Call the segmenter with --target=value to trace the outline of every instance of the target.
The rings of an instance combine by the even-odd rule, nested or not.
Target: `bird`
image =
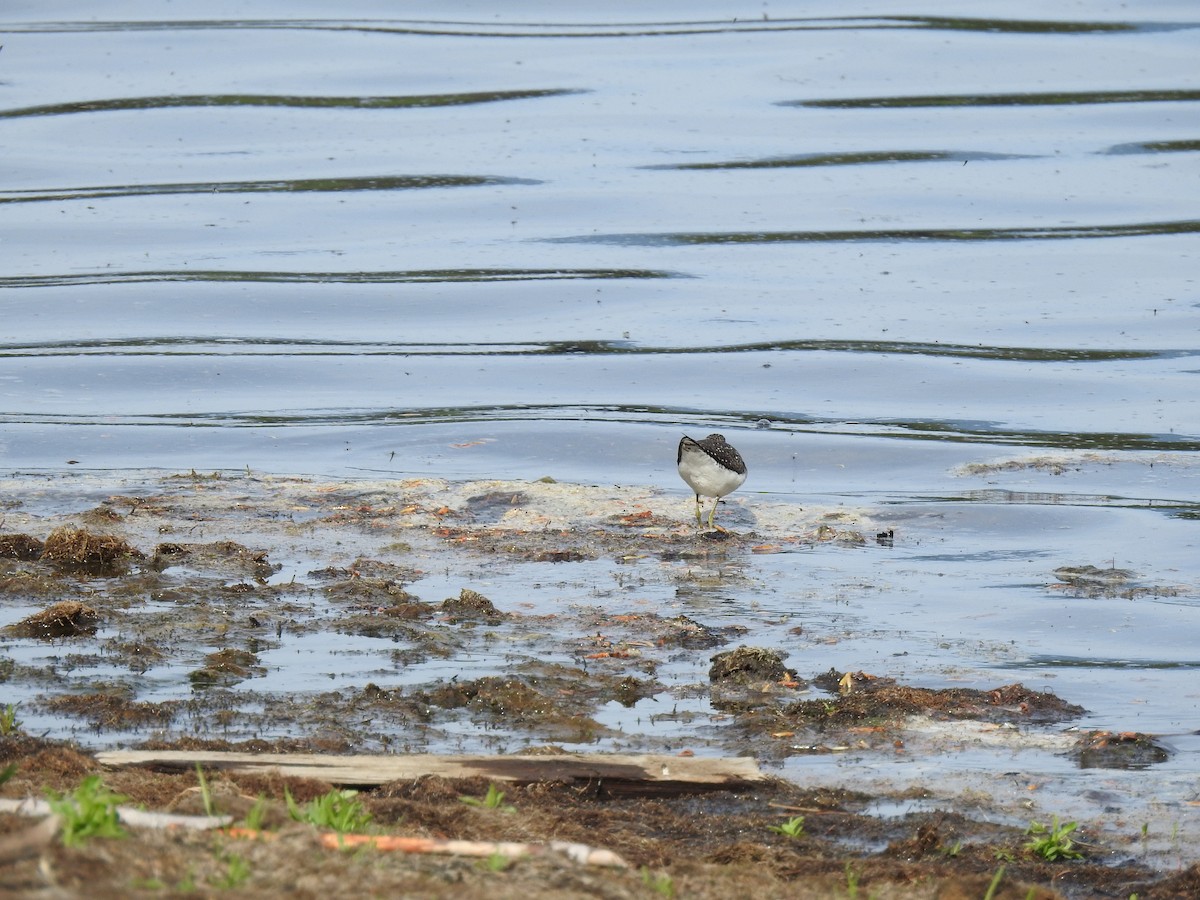
[[[721,498],[737,489],[746,481],[747,468],[739,452],[727,442],[722,434],[714,433],[699,441],[683,435],[678,446],[677,463],[679,474],[695,493],[697,526],[701,523],[701,496],[714,497],[714,503],[708,518],[709,528],[714,527],[714,518],[717,505]]]

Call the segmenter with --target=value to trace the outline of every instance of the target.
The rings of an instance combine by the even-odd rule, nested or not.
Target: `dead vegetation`
[[[260,581],[268,579],[278,568],[271,564],[267,550],[253,550],[233,541],[228,540],[206,543],[159,543],[149,563],[150,567],[162,571],[173,566],[186,564],[193,567],[249,577]]]
[[[16,533],[18,534],[0,534],[0,558],[7,558],[24,561],[38,560],[41,556],[44,548],[44,542],[27,534]]]
[[[50,640],[50,639],[92,635],[96,633],[98,617],[96,609],[78,601],[62,601],[7,627],[4,631],[15,637],[27,637]]]
[[[1144,597],[1176,597],[1185,589],[1178,585],[1160,585],[1144,583],[1135,572],[1110,566],[1103,568],[1088,564],[1059,567],[1053,571],[1059,582],[1051,585],[1049,589],[1073,596],[1087,599],[1120,598],[1132,600]]]
[[[47,537],[42,550],[41,560],[61,567],[77,569],[96,575],[117,575],[127,570],[130,563],[136,560],[144,559],[144,555],[122,538],[112,535],[95,533],[86,529],[65,526],[53,530]]]
[[[91,774],[132,805],[190,816],[227,814],[242,828],[204,833],[132,827],[126,839],[94,838],[70,849],[45,839],[23,858],[12,852],[36,825],[20,816],[0,813],[0,855],[10,853],[0,870],[0,892],[27,897],[74,895],[97,897],[203,895],[232,891],[232,896],[409,896],[471,898],[639,898],[673,896],[714,900],[737,896],[820,898],[866,896],[904,900],[991,898],[1194,897],[1200,886],[1200,866],[1161,875],[1129,861],[1108,865],[1083,859],[1048,863],[1028,853],[1022,829],[940,810],[879,819],[864,812],[874,798],[851,791],[810,790],[786,782],[768,781],[751,788],[667,797],[607,797],[593,785],[531,780],[505,785],[500,803],[467,805],[462,798],[484,798],[494,786],[485,778],[455,779],[433,776],[390,782],[357,795],[376,835],[524,845],[575,842],[614,853],[627,867],[591,867],[558,855],[484,858],[377,850],[340,850],[313,825],[291,821],[284,792],[301,806],[328,795],[337,784],[258,771],[243,773],[208,770],[202,784],[193,770],[169,772],[140,768],[106,769],[86,754],[21,735],[0,738],[0,765],[13,765],[15,773],[0,793],[12,797],[72,791]],[[772,830],[771,825],[802,815],[804,831],[795,838]],[[248,816],[255,820],[254,832],[244,829]]]

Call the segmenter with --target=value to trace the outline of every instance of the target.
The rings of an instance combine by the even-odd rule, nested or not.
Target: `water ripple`
[[[11,191],[0,193],[0,203],[10,203],[113,198],[152,195],[185,194],[321,192],[397,190],[494,185],[535,185],[543,183],[537,180],[497,176],[427,175],[423,176],[364,176],[337,178],[150,184],[121,185]]]
[[[1200,356],[1200,349],[1155,349],[1019,347],[895,341],[804,339],[720,345],[653,346],[624,341],[589,340],[498,342],[477,343],[399,342],[212,336],[164,336],[0,344],[0,357],[143,356],[171,355],[176,356],[463,356],[694,355],[781,352],[833,352],[879,355],[905,355],[1027,362],[1109,362],[1123,360],[1175,359]]]
[[[1189,669],[1200,668],[1200,660],[1162,660],[1130,658],[1108,658],[1035,655],[1023,664],[1030,668],[1079,668],[1090,669],[1105,668],[1128,669]]]
[[[278,107],[368,109],[418,108],[463,105],[567,95],[585,92],[575,89],[541,89],[537,90],[495,91],[442,94],[398,96],[341,96],[230,94],[167,95],[106,99],[41,105],[0,111],[0,119],[36,116],[49,116],[96,112],[199,107]]]
[[[1075,225],[990,228],[934,228],[753,232],[682,232],[603,234],[540,239],[554,243],[592,243],[631,246],[664,246],[824,242],[993,241],[1054,240],[1149,236],[1154,235],[1189,234],[1200,232],[1200,220],[1082,226]]]
[[[676,425],[701,419],[710,426],[727,430],[758,429],[762,419],[770,420],[772,431],[939,442],[1077,450],[1185,452],[1200,452],[1200,438],[1185,435],[1114,432],[1061,432],[1008,428],[997,422],[951,419],[862,418],[850,421],[819,418],[772,410],[752,410],[737,414],[697,408],[619,403],[516,403],[395,408],[354,408],[278,410],[163,411],[149,414],[93,413],[0,412],[0,425],[99,426],[108,429],[125,426],[159,426],[223,428],[309,428],[444,424],[448,423],[549,422]]]
[[[1130,90],[949,95],[930,95],[785,101],[779,101],[777,105],[788,106],[847,109],[870,108],[1019,106],[1046,106],[1091,104],[1170,102],[1186,102],[1200,100],[1200,89],[1160,89],[1156,90]]]
[[[657,270],[631,269],[443,269],[437,270],[322,272],[252,271],[240,270],[171,270],[106,272],[0,277],[0,288],[26,288],[152,282],[227,282],[376,284],[382,283],[477,282],[540,281],[590,279],[650,279],[690,277],[680,273]]]
[[[647,169],[684,170],[706,170],[749,169],[860,165],[908,162],[933,162],[952,161],[956,162],[1025,159],[1039,158],[1035,156],[974,151],[879,150],[875,151],[815,153],[765,159],[652,165],[641,167]]]
[[[485,37],[490,38],[543,38],[654,37],[705,34],[833,30],[876,30],[901,29],[1008,34],[1108,34],[1184,30],[1200,27],[1194,22],[1152,22],[1035,20],[909,15],[770,18],[764,14],[761,18],[736,18],[694,21],[583,23],[545,22],[487,22],[436,20],[386,20],[220,19],[214,20],[22,23],[5,26],[9,32],[65,32],[235,30],[290,30],[347,31],[404,35]]]
[[[1102,152],[1112,155],[1155,153],[1192,152],[1200,151],[1200,140],[1192,140],[1183,139],[1179,140],[1136,142],[1115,145]]]

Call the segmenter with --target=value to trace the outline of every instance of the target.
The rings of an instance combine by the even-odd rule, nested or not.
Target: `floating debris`
[[[834,543],[852,546],[866,545],[866,537],[858,530],[839,529],[830,524],[822,524],[817,528],[816,540],[821,543]]]
[[[1051,585],[1051,589],[1069,593],[1073,596],[1091,599],[1102,598],[1120,598],[1132,600],[1142,596],[1161,597],[1177,596],[1181,590],[1180,586],[1147,584],[1139,583],[1139,576],[1131,571],[1113,567],[1101,568],[1091,565],[1065,566],[1054,570],[1054,575],[1060,579],[1059,583]]]
[[[1054,570],[1054,575],[1064,582],[1072,585],[1083,586],[1101,585],[1108,586],[1120,586],[1128,584],[1135,578],[1135,574],[1128,570],[1113,567],[1102,569],[1092,565],[1066,566]]]

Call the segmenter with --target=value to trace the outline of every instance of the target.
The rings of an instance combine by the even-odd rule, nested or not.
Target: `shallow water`
[[[754,555],[747,587],[680,598],[662,585],[639,598],[646,608],[750,624],[757,644],[789,647],[798,670],[861,669],[928,685],[1026,682],[1091,710],[1082,725],[1168,733],[1181,752],[1157,771],[1165,786],[1197,771],[1200,470],[1200,314],[1195,197],[1200,21],[1192,4],[1154,1],[1128,8],[1085,2],[1046,22],[1044,4],[932,5],[913,15],[903,4],[644,4],[620,14],[537,3],[437,5],[343,4],[335,21],[324,4],[260,4],[253,19],[218,5],[126,3],[98,18],[91,4],[8,4],[0,17],[0,142],[5,148],[0,284],[0,466],[8,475],[236,469],[336,477],[538,478],[660,487],[686,512],[690,498],[672,470],[678,435],[721,429],[749,461],[751,476],[730,512],[733,527],[754,527],[757,502],[863,509],[897,531],[894,548]],[[296,644],[272,651],[262,689],[309,688],[335,668],[354,682],[358,647]],[[1086,600],[1049,589],[1056,567],[1086,564],[1130,569],[1161,594]],[[606,586],[615,566],[566,564],[532,601],[549,607]],[[528,596],[537,576],[521,570],[478,587],[500,605]],[[44,498],[38,511],[82,512],[90,503],[69,493]],[[795,621],[838,642],[797,644],[785,632]],[[428,582],[429,599],[456,592],[468,572]],[[180,688],[171,678],[145,688],[157,700]],[[839,764],[797,756],[787,771]],[[1036,765],[1061,775],[1065,766],[1050,755]],[[677,678],[695,679],[696,661],[683,661]]]

